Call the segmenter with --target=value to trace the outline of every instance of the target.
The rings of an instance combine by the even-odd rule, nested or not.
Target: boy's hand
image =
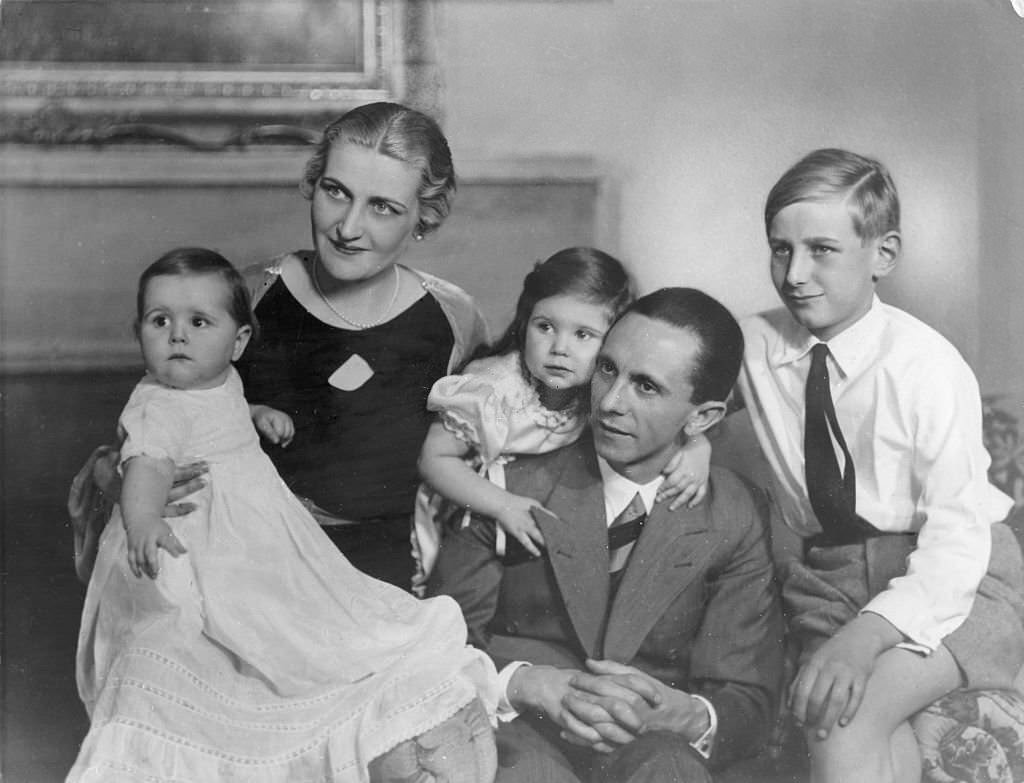
[[[876,658],[885,650],[895,645],[901,638],[898,631],[877,614],[865,613],[855,618],[819,647],[799,671],[788,689],[788,705],[798,724],[815,729],[818,739],[825,739],[836,723],[844,727],[852,720],[861,703],[867,681],[873,670]]]
[[[295,432],[293,420],[288,414],[264,405],[252,405],[251,410],[251,415],[256,428],[265,439],[271,443],[285,447],[289,445],[293,438]]]
[[[655,502],[672,499],[668,509],[673,511],[687,504],[691,508],[697,506],[706,497],[708,480],[710,469],[711,444],[702,433],[689,439],[671,459],[662,472],[666,477],[656,495]]]
[[[540,547],[544,546],[544,538],[530,510],[536,508],[551,514],[535,500],[517,495],[509,494],[507,504],[496,517],[496,521],[508,536],[515,538],[532,555],[538,558],[541,554]]]
[[[158,550],[163,548],[176,558],[187,551],[178,539],[168,523],[161,519],[136,524],[126,528],[127,540],[127,553],[129,568],[138,579],[144,574],[155,580],[159,572],[159,563]]]

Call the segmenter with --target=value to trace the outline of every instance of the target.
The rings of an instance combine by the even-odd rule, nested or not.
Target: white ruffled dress
[[[537,388],[527,381],[520,367],[520,353],[511,353],[477,360],[469,364],[462,374],[447,376],[436,381],[428,397],[428,409],[437,412],[445,428],[471,447],[469,462],[478,473],[504,489],[504,465],[517,455],[548,453],[578,440],[585,423],[578,410],[552,411],[542,406]],[[451,513],[462,517],[466,511],[453,505],[424,483],[418,490],[413,524],[412,541],[417,570],[414,580],[414,590],[421,593],[439,552],[443,522]],[[500,555],[504,538],[499,528],[498,546]]]
[[[366,781],[368,763],[395,746],[443,722],[478,696],[492,715],[497,699],[495,670],[487,656],[466,645],[466,628],[457,604],[447,596],[420,601],[397,588],[364,575],[349,564],[286,486],[260,447],[237,374],[233,372],[222,387],[197,391],[170,390],[147,378],[136,387],[122,415],[122,462],[138,455],[169,458],[178,465],[204,459],[209,465],[208,486],[194,496],[198,509],[169,522],[189,553],[175,559],[162,550],[158,578],[134,578],[127,566],[125,533],[118,511],[106,527],[85,601],[77,657],[78,688],[92,723],[68,781],[159,783]]]

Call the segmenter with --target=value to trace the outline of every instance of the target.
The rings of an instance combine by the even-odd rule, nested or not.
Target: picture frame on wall
[[[0,30],[0,111],[5,119],[7,141],[13,129],[47,125],[79,128],[98,127],[103,123],[148,122],[176,125],[214,121],[234,125],[285,122],[316,126],[322,116],[334,115],[358,103],[403,98],[402,0],[81,0],[3,0]]]

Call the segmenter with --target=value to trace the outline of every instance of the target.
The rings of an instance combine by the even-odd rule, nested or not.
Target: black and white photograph
[[[0,781],[10,783],[1024,783],[1024,0],[0,0]]]

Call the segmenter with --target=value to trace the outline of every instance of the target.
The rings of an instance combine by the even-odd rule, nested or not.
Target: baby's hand
[[[526,550],[536,557],[540,556],[540,547],[544,546],[543,536],[531,513],[531,509],[538,508],[547,511],[535,500],[509,493],[508,498],[508,503],[495,519],[507,535],[519,541]]]
[[[666,477],[656,494],[656,502],[672,499],[668,509],[673,511],[688,503],[690,508],[697,506],[706,496],[708,479],[710,470],[711,444],[702,433],[691,438],[672,458],[662,472]]]
[[[170,525],[160,518],[131,525],[126,528],[128,564],[132,572],[137,578],[145,574],[154,580],[159,572],[158,550],[163,548],[176,558],[187,551],[175,535]]]
[[[251,415],[256,428],[265,439],[271,443],[285,447],[289,445],[294,435],[294,425],[290,416],[283,412],[264,405],[252,405],[251,410]]]

